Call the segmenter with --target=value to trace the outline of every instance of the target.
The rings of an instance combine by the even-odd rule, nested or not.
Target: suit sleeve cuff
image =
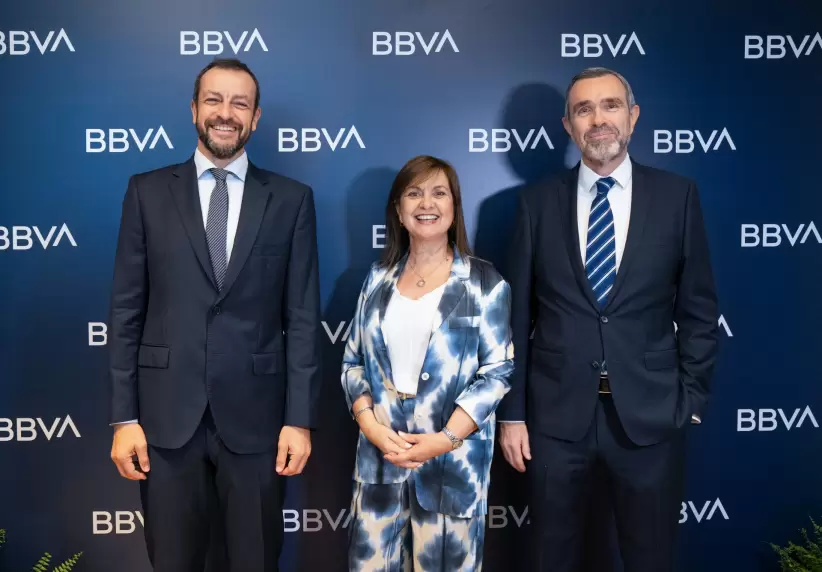
[[[498,423],[502,423],[519,424],[524,424],[525,422],[526,421],[516,420],[498,420]]]

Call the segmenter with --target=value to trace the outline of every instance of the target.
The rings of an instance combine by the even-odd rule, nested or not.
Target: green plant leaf
[[[51,555],[47,551],[35,565],[32,570],[32,572],[48,572],[48,565],[51,559]]]
[[[813,526],[813,539],[808,533],[807,528],[800,529],[800,536],[803,541],[802,545],[790,542],[784,547],[770,543],[769,545],[778,556],[781,572],[822,572],[822,527],[811,518],[811,522]]]
[[[83,553],[79,552],[55,568],[53,572],[71,572],[79,560]]]

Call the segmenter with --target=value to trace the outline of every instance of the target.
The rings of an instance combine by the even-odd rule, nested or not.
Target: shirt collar
[[[249,164],[248,160],[247,153],[243,152],[240,156],[226,166],[225,169],[241,181],[245,182]],[[194,154],[194,161],[196,169],[197,177],[199,179],[212,168],[217,167],[197,148]],[[209,177],[212,174],[208,173]]]
[[[602,177],[581,161],[578,176],[578,188],[587,193],[594,193],[596,181]],[[632,177],[632,164],[629,156],[627,153],[623,160],[610,175],[615,179],[620,188],[626,189]]]

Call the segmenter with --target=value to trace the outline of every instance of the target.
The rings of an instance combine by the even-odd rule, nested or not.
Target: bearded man
[[[308,186],[250,164],[244,148],[261,116],[259,82],[248,67],[236,59],[214,60],[198,74],[190,109],[200,140],[189,161],[131,177],[124,200],[114,269],[109,336],[111,391],[112,459],[123,478],[139,481],[149,559],[156,572],[202,572],[209,549],[220,545],[228,562],[216,568],[232,572],[276,571],[283,540],[283,477],[302,473],[310,453],[320,385],[318,334],[320,318],[315,212],[312,190]]]

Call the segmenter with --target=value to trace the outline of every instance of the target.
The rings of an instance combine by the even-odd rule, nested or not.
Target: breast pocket
[[[461,447],[443,455],[443,501],[442,508],[444,513],[464,517],[471,516],[477,505],[486,497],[489,467],[494,442],[490,440],[465,440]]]
[[[474,328],[478,328],[480,323],[480,316],[461,316],[459,317],[453,317],[448,320],[448,328],[451,329]]]

